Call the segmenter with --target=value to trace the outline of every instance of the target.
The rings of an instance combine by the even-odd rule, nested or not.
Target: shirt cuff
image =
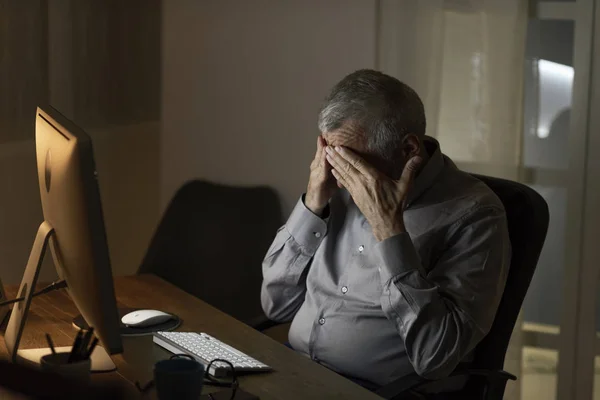
[[[298,201],[289,218],[286,224],[287,229],[295,241],[311,253],[315,252],[327,233],[327,217],[325,220],[316,215],[307,208],[304,204],[304,194]]]
[[[401,233],[377,243],[375,247],[380,261],[379,269],[382,282],[384,286],[393,278],[399,275],[412,270],[421,270],[421,262],[416,250],[408,233]]]

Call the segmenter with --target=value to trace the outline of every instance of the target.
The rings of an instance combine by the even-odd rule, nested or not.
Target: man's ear
[[[422,150],[421,141],[418,135],[412,134],[408,134],[403,138],[402,145],[402,154],[405,160],[407,161],[413,157],[418,156],[422,156]]]

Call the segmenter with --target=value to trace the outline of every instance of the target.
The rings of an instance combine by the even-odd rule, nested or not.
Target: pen
[[[91,344],[89,349],[86,354],[84,359],[89,359],[91,356],[98,342],[98,338],[94,338]]]
[[[56,353],[53,342],[50,335],[47,332],[46,334],[46,338],[49,345],[49,347],[53,355],[56,355]]]
[[[78,359],[83,359],[85,356],[87,352],[88,346],[92,338],[93,332],[94,331],[93,327],[90,327],[86,333],[84,334],[83,339],[80,346],[79,345],[78,354]]]
[[[67,363],[72,363],[70,362],[76,361],[76,357],[78,356],[77,352],[81,344],[82,336],[82,331],[79,331],[76,337],[72,348],[68,358]]]

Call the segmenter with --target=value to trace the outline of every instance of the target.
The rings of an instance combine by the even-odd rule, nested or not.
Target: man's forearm
[[[324,239],[327,232],[327,222],[315,215],[304,206],[303,199],[300,199],[290,216],[286,224],[279,231],[263,262],[263,281],[261,293],[262,306],[267,316],[272,319],[279,321],[291,320],[303,301],[306,289],[305,276],[305,270],[309,266],[313,256]]]
[[[492,207],[474,211],[468,218],[462,219],[449,231],[454,233],[450,240],[453,244],[441,256],[429,272],[425,270],[408,234],[401,234],[380,242],[376,248],[379,254],[379,266],[383,289],[381,299],[382,309],[388,318],[397,325],[398,331],[404,340],[407,354],[416,372],[425,377],[435,379],[449,374],[464,357],[489,331],[504,289],[510,261],[510,245],[503,211]]]
[[[305,197],[304,199],[304,203],[305,207],[315,215],[325,221],[329,216],[330,210],[329,204],[328,202],[322,207],[317,206],[312,203]]]
[[[428,281],[416,270],[412,270],[399,277],[395,283],[391,279],[384,288],[382,296],[382,308],[387,317],[397,325],[405,344],[406,351],[413,367],[418,374],[429,379],[440,379],[448,375],[453,371],[463,358],[486,333],[482,328],[478,326],[467,316],[465,312],[443,296],[437,286]]]
[[[275,321],[284,322],[291,320],[302,303],[306,289],[303,273],[310,263],[311,257],[302,253],[300,245],[293,239],[284,226],[279,232],[269,252],[263,262],[263,280],[261,290],[261,303],[266,316]]]
[[[318,202],[314,199],[307,193],[304,197],[304,204],[307,209],[317,216],[321,217],[322,213],[324,210],[327,204],[326,202]]]

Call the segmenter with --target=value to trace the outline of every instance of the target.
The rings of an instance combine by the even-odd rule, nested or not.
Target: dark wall
[[[33,115],[38,104],[49,102],[85,128],[127,124],[132,122],[158,120],[160,100],[160,63],[161,7],[160,0],[62,0],[58,1],[36,0],[0,0],[0,143],[33,138]]]
[[[40,101],[47,101],[49,96],[48,79],[47,48],[47,12],[46,1],[38,0],[15,1],[11,0],[0,0],[0,144],[10,141],[32,138],[34,123],[35,108]]]

